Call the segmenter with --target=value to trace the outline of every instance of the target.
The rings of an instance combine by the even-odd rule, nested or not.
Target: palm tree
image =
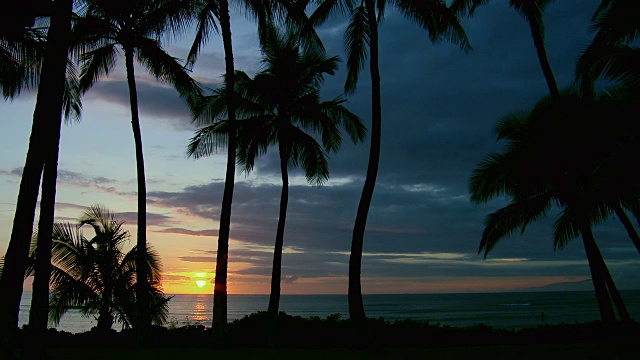
[[[20,300],[23,288],[23,281],[28,262],[29,245],[32,233],[36,204],[39,192],[41,178],[45,161],[50,161],[52,171],[57,165],[57,161],[61,116],[65,100],[65,76],[68,60],[68,42],[71,26],[72,0],[62,0],[56,2],[42,14],[42,8],[37,8],[34,13],[24,13],[28,17],[42,15],[51,15],[51,21],[47,36],[47,44],[58,44],[47,46],[40,69],[38,91],[27,155],[20,185],[10,242],[4,260],[4,268],[11,271],[3,271],[0,277],[0,326],[1,346],[6,349],[10,349],[14,343],[15,330],[17,326]],[[47,183],[47,189],[55,189],[55,177],[50,174],[42,181]],[[47,206],[42,215],[45,220],[53,222],[53,215],[47,212],[54,209]],[[56,193],[46,189],[48,199],[53,199]],[[37,347],[43,342],[41,337],[34,339]],[[54,156],[56,165],[52,164]],[[39,300],[45,296],[38,295]]]
[[[547,84],[551,98],[555,101],[559,98],[560,92],[547,56],[546,48],[544,44],[544,23],[543,18],[544,10],[553,0],[509,0],[510,6],[526,19],[529,24],[533,41],[535,46],[539,62]],[[478,7],[491,1],[492,0],[454,0],[451,7],[457,12],[472,15]]]
[[[638,66],[640,62],[639,49],[635,42],[640,30],[640,22],[637,18],[640,14],[640,5],[637,1],[629,0],[603,0],[593,17],[593,26],[597,31],[593,40],[578,61],[576,69],[576,79],[583,96],[588,98],[594,95],[596,79],[602,78],[628,88],[637,88],[640,83],[640,70]]]
[[[134,58],[157,78],[174,86],[185,99],[200,91],[197,85],[177,59],[171,56],[161,47],[160,36],[167,31],[178,31],[189,22],[192,10],[188,0],[167,1],[137,0],[118,1],[94,0],[88,2],[85,16],[79,19],[74,27],[76,32],[83,35],[79,40],[80,56],[83,63],[81,71],[80,88],[84,93],[99,80],[109,74],[115,66],[119,53],[118,47],[122,48],[124,53],[131,112],[131,120],[134,137],[136,155],[138,199],[137,207],[138,219],[137,248],[141,255],[146,254],[147,241],[146,236],[146,189],[143,150],[134,67]],[[142,256],[138,256],[137,270],[139,314],[137,327],[140,332],[149,325],[150,319],[147,315],[149,303],[147,296],[147,284],[150,275]]]
[[[538,103],[532,112],[521,116],[515,115],[504,118],[497,128],[498,138],[509,141],[503,153],[492,154],[475,169],[470,184],[472,200],[477,203],[485,202],[495,197],[505,195],[509,197],[510,203],[487,217],[479,250],[487,255],[500,240],[518,230],[524,231],[529,223],[545,216],[554,204],[563,210],[554,225],[554,243],[557,248],[562,248],[574,237],[582,235],[602,320],[611,321],[615,319],[609,296],[614,300],[621,320],[628,320],[629,316],[593,237],[591,227],[607,218],[613,212],[608,197],[593,196],[604,192],[600,188],[607,188],[621,170],[619,158],[625,158],[628,151],[637,147],[640,133],[628,118],[613,117],[609,123],[603,124],[601,114],[609,111],[607,104],[602,108],[595,106],[586,107],[576,94],[564,94],[554,106],[548,98]],[[622,150],[618,144],[631,134],[635,140]],[[618,198],[625,195],[619,191]]]
[[[236,105],[231,99],[235,98],[235,72],[231,31],[231,24],[228,0],[202,0],[197,3],[197,29],[195,39],[188,57],[188,64],[194,64],[201,47],[208,39],[211,33],[220,31],[222,36],[225,58],[225,83],[229,101],[227,107],[229,133],[236,133]],[[227,161],[224,188],[219,225],[218,240],[214,286],[214,298],[212,327],[221,333],[225,330],[227,322],[227,288],[228,256],[232,201],[234,188],[235,166],[235,157],[237,146],[235,137],[229,137],[227,147]],[[242,0],[246,13],[257,20],[260,39],[264,38],[264,29],[269,26],[278,18],[286,17],[293,26],[304,27],[306,17],[302,7],[293,2],[282,0]],[[306,26],[305,38],[314,36],[315,32],[309,30]]]
[[[355,143],[364,139],[366,130],[360,119],[343,106],[345,100],[340,97],[327,101],[321,101],[319,93],[325,74],[333,75],[337,67],[338,57],[327,57],[316,50],[309,49],[301,52],[301,39],[296,32],[289,32],[283,36],[272,28],[266,35],[262,44],[263,68],[252,80],[245,72],[237,71],[235,75],[236,94],[239,98],[237,110],[243,118],[237,122],[237,161],[247,172],[252,170],[257,157],[266,153],[269,146],[278,144],[282,181],[282,188],[273,262],[270,298],[268,312],[273,318],[278,314],[280,295],[282,254],[288,199],[289,168],[299,165],[303,168],[308,182],[319,186],[329,178],[329,172],[325,152],[337,151],[342,143],[339,126],[343,126]],[[198,130],[188,146],[188,155],[197,158],[209,155],[222,143],[227,143],[230,134],[229,121],[220,117],[227,115],[226,105],[228,100],[226,88],[222,88],[206,99],[193,115],[203,123],[212,123]],[[309,132],[316,132],[322,139],[321,146]]]
[[[68,310],[79,306],[84,316],[94,316],[97,320],[97,330],[110,330],[116,321],[128,328],[134,324],[137,314],[135,310],[136,290],[136,270],[139,254],[136,247],[125,253],[122,248],[129,239],[129,233],[123,229],[124,222],[117,219],[114,213],[99,205],[95,205],[86,209],[80,218],[78,225],[67,223],[55,223],[52,234],[52,274],[50,285],[52,289],[49,312],[50,319],[57,325]],[[150,299],[152,299],[151,318],[155,324],[162,325],[167,319],[169,298],[164,296],[160,287],[161,271],[159,256],[151,247],[147,247],[147,253],[143,260],[151,272],[148,290]],[[31,257],[35,261],[38,255],[35,250],[40,236],[33,238]],[[87,239],[82,230],[87,225],[93,229],[95,236]],[[33,272],[31,267],[26,275]]]
[[[636,105],[640,89],[639,49],[634,42],[640,29],[640,23],[637,18],[640,13],[640,5],[637,1],[617,0],[603,0],[593,16],[593,26],[597,31],[593,40],[578,61],[576,68],[576,83],[581,92],[581,96],[587,101],[594,98],[596,81],[601,78],[613,83],[607,90],[610,98],[614,99],[620,116]],[[634,205],[637,201],[637,190],[633,196],[622,204],[618,201],[612,202],[614,210],[633,241],[636,248],[640,253],[640,237],[623,209],[625,207],[632,211],[636,219],[640,219],[640,210]],[[611,188],[620,187],[617,185]]]
[[[436,42],[444,39],[459,45],[464,50],[470,50],[470,45],[463,29],[455,13],[448,8],[445,1],[439,0],[416,1],[406,0],[385,1],[361,0],[358,6],[354,6],[356,2],[352,0],[317,0],[318,6],[310,18],[316,26],[326,20],[332,12],[342,9],[350,9],[351,19],[345,33],[345,44],[348,57],[347,63],[348,73],[344,91],[350,93],[355,92],[359,75],[369,54],[370,73],[372,85],[372,120],[370,152],[367,173],[354,224],[349,265],[349,286],[348,295],[350,318],[356,322],[360,322],[366,318],[363,304],[360,278],[364,237],[366,222],[374,191],[378,170],[380,156],[382,115],[381,104],[378,35],[378,27],[383,18],[386,7],[392,5],[403,14],[428,32],[431,41]]]
[[[220,219],[214,286],[214,298],[212,327],[217,331],[221,332],[226,328],[227,320],[227,284],[228,256],[230,225],[235,173],[235,153],[237,146],[235,138],[229,137],[228,152],[223,196]],[[231,100],[234,96],[234,79],[233,75],[235,71],[233,57],[231,30],[228,0],[208,1],[203,0],[199,7],[196,37],[188,58],[188,63],[194,63],[201,45],[208,39],[208,34],[217,30],[215,19],[219,22],[222,34],[225,59],[225,68],[226,88]],[[235,104],[230,100],[227,105],[229,132],[235,132],[236,117]]]
[[[13,99],[20,94],[21,90],[34,88],[37,86],[39,70],[44,51],[44,46],[46,35],[42,28],[34,28],[28,27],[17,33],[13,32],[0,32],[0,87],[2,90],[2,94],[5,99]]]

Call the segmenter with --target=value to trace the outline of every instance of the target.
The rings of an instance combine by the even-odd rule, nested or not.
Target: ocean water
[[[410,318],[416,320],[426,320],[433,324],[456,326],[469,326],[481,324],[502,328],[519,328],[547,324],[557,324],[595,321],[600,318],[594,293],[589,291],[583,292],[528,292],[441,294],[406,294],[364,295],[365,309],[368,317],[379,318],[392,321]],[[323,318],[333,314],[340,314],[342,318],[348,318],[347,295],[282,295],[280,309],[290,315],[303,317],[318,316]],[[168,326],[178,326],[200,324],[209,327],[211,323],[213,302],[213,295],[176,295],[170,300],[169,322]],[[228,295],[228,320],[232,321],[258,311],[265,311],[268,306],[269,295]],[[83,317],[78,310],[71,310],[62,317],[58,329],[75,333],[87,331],[97,324],[95,319]],[[636,320],[640,320],[640,290],[620,292],[632,317]],[[31,293],[25,293],[22,300],[20,314],[20,325],[27,323]],[[114,329],[119,330],[121,325],[115,324]]]

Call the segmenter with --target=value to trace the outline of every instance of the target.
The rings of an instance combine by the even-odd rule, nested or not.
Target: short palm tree
[[[470,45],[456,14],[451,10],[443,0],[428,0],[424,1],[402,0],[387,1],[379,0],[316,0],[317,7],[310,18],[315,25],[322,24],[333,12],[348,9],[351,17],[344,40],[348,57],[347,63],[348,73],[345,88],[347,93],[355,92],[359,74],[369,56],[369,60],[372,91],[371,95],[372,117],[370,154],[365,182],[359,203],[353,231],[349,267],[349,283],[348,298],[350,319],[360,323],[366,317],[363,303],[360,278],[365,227],[377,177],[380,155],[381,144],[382,104],[380,86],[378,31],[387,7],[392,6],[405,16],[427,31],[432,42],[446,40],[459,45],[464,50],[470,49]]]
[[[113,213],[100,205],[95,205],[86,209],[80,218],[78,225],[67,223],[56,223],[53,228],[51,292],[49,316],[56,325],[69,309],[79,306],[84,316],[94,316],[97,320],[97,329],[108,330],[117,322],[128,328],[135,324],[137,313],[135,309],[137,295],[136,286],[136,269],[139,254],[135,246],[128,252],[123,252],[123,247],[129,239],[129,233],[123,229],[124,222],[117,219]],[[150,314],[153,323],[160,325],[166,322],[168,311],[168,298],[164,296],[160,287],[161,271],[159,256],[152,248],[147,247],[147,253],[143,260],[150,271],[150,284],[147,290],[152,303]],[[96,235],[90,238],[85,237],[83,230],[86,226],[90,226]],[[37,258],[35,250],[38,239],[34,237],[31,256]]]
[[[554,204],[563,210],[554,225],[554,243],[557,248],[563,248],[571,238],[582,236],[603,322],[615,319],[609,296],[615,301],[621,319],[628,320],[629,316],[594,239],[591,227],[607,218],[612,212],[611,199],[626,197],[625,192],[635,187],[626,185],[623,190],[616,191],[609,188],[622,171],[620,158],[628,158],[627,152],[637,147],[640,134],[629,119],[614,118],[610,123],[603,123],[600,114],[608,111],[592,106],[587,108],[575,94],[564,94],[561,98],[560,107],[553,106],[548,99],[541,101],[530,114],[507,116],[497,126],[498,138],[508,142],[504,152],[491,155],[477,167],[471,180],[471,195],[473,202],[481,203],[505,194],[511,202],[487,217],[479,251],[484,251],[485,257],[499,241],[519,229],[523,232],[529,223],[545,216]],[[633,141],[623,149],[618,145],[633,133]]]
[[[146,232],[146,186],[142,140],[138,109],[138,103],[134,67],[135,59],[159,80],[172,84],[185,99],[199,92],[198,86],[181,64],[161,47],[160,37],[167,31],[179,31],[189,22],[193,13],[188,0],[158,0],[130,0],[124,1],[92,0],[88,1],[85,15],[76,22],[75,31],[82,36],[78,39],[78,49],[83,64],[81,69],[80,88],[84,93],[101,79],[109,75],[115,66],[121,49],[124,53],[131,112],[131,122],[134,136],[137,170],[138,203],[137,208],[138,219],[137,248],[140,254],[145,254],[147,245]],[[149,301],[146,297],[146,283],[150,275],[143,260],[143,256],[139,256],[137,270],[139,297],[139,325],[141,329],[149,325],[150,319],[146,314]]]
[[[271,292],[268,313],[274,317],[279,311],[282,254],[288,199],[289,168],[301,165],[310,184],[320,185],[329,178],[329,171],[325,152],[337,151],[341,144],[340,126],[345,129],[354,143],[364,139],[366,130],[359,118],[345,108],[341,97],[321,102],[319,93],[325,74],[333,75],[339,60],[335,57],[328,57],[315,50],[309,49],[301,52],[301,39],[294,31],[282,35],[272,28],[265,36],[262,43],[263,69],[252,79],[245,72],[236,71],[237,112],[242,118],[238,120],[236,136],[238,145],[236,159],[247,172],[253,169],[256,158],[266,153],[269,147],[277,144],[279,153],[282,184],[279,217],[275,243],[271,285]],[[194,114],[201,124],[211,123],[198,130],[188,146],[188,154],[197,158],[211,154],[221,144],[226,143],[230,133],[226,105],[228,98],[226,88],[221,88],[203,102]],[[322,139],[321,146],[313,136],[313,132]]]

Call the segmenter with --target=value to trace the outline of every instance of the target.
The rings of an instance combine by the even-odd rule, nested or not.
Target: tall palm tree
[[[211,33],[221,31],[225,57],[225,83],[229,101],[227,107],[229,133],[236,133],[236,105],[231,99],[235,98],[235,72],[231,31],[231,24],[228,0],[200,0],[196,6],[198,10],[196,35],[188,57],[188,63],[193,65],[201,48],[207,41]],[[214,300],[212,326],[217,331],[224,332],[227,322],[227,283],[229,240],[235,171],[235,157],[237,146],[235,137],[229,137],[227,147],[227,160],[224,189],[219,223],[218,242],[214,286]],[[276,20],[284,17],[289,20],[292,26],[304,27],[306,17],[302,7],[293,2],[282,0],[243,0],[239,2],[244,7],[248,16],[257,19],[259,37],[263,38],[266,27],[271,25]],[[305,35],[312,36],[316,33],[308,30]]]
[[[52,233],[52,275],[50,282],[52,291],[49,312],[50,319],[57,325],[68,310],[79,306],[84,316],[93,316],[97,318],[97,330],[110,330],[116,321],[128,328],[135,324],[136,270],[138,253],[136,247],[127,252],[123,252],[123,247],[129,239],[129,233],[123,229],[124,222],[117,219],[114,213],[99,205],[95,205],[86,209],[80,218],[78,225],[67,223],[55,223]],[[151,271],[151,283],[148,289],[152,305],[151,317],[154,324],[162,325],[167,319],[169,298],[164,296],[160,287],[161,267],[159,255],[149,246],[143,260]],[[33,241],[31,255],[33,261],[37,260],[36,246],[40,240],[38,235]],[[89,225],[96,235],[90,238],[85,237],[82,228]],[[33,274],[33,268],[29,268],[27,275]]]
[[[131,0],[121,1],[93,0],[88,2],[85,15],[77,21],[74,30],[83,36],[77,41],[83,64],[81,70],[80,88],[84,93],[99,80],[109,75],[115,66],[121,48],[124,54],[131,112],[131,122],[134,136],[137,170],[137,185],[138,193],[137,212],[138,216],[137,249],[141,255],[146,254],[147,243],[146,234],[146,188],[142,138],[139,118],[137,93],[134,66],[136,60],[158,79],[174,86],[186,100],[200,89],[182,65],[162,48],[160,38],[166,31],[180,31],[190,20],[192,9],[188,0]],[[143,260],[143,256],[139,256],[136,269],[139,307],[136,327],[141,331],[151,323],[148,314],[149,302],[147,291],[149,276],[149,270]]]
[[[340,97],[327,101],[321,101],[319,93],[325,74],[333,75],[337,67],[338,57],[328,57],[315,50],[308,49],[301,52],[301,37],[292,31],[283,36],[273,29],[265,37],[262,44],[263,68],[252,80],[245,72],[237,71],[235,77],[236,94],[239,98],[237,110],[242,117],[237,124],[237,161],[247,171],[252,171],[256,157],[266,153],[269,146],[278,144],[282,184],[278,226],[277,227],[272,271],[271,290],[268,312],[273,318],[278,314],[280,296],[282,253],[288,201],[289,168],[301,165],[310,184],[320,185],[328,179],[329,173],[325,152],[337,151],[341,143],[340,125],[344,128],[355,143],[364,139],[366,130],[360,119],[343,106],[345,100]],[[226,88],[222,88],[205,100],[200,108],[196,109],[194,116],[202,123],[211,123],[197,131],[188,148],[188,154],[197,158],[211,154],[221,144],[227,143],[230,133],[228,120],[220,118],[228,114],[226,106],[228,99]],[[316,133],[323,139],[320,145],[310,133]]]
[[[620,158],[628,158],[627,152],[639,147],[640,132],[629,118],[612,117],[607,124],[603,124],[601,114],[608,111],[607,106],[601,109],[596,106],[587,107],[575,94],[565,94],[554,104],[547,99],[538,103],[532,112],[522,116],[514,115],[504,118],[497,128],[498,138],[507,140],[507,146],[502,153],[492,154],[475,169],[471,181],[471,195],[474,202],[481,203],[502,195],[508,195],[510,203],[487,217],[479,251],[484,251],[486,256],[501,239],[508,236],[518,229],[524,230],[529,223],[545,216],[555,203],[563,210],[554,225],[554,243],[557,248],[563,248],[571,238],[582,235],[602,320],[611,321],[615,319],[609,296],[614,300],[621,319],[628,320],[629,316],[593,237],[591,227],[602,221],[613,212],[608,198],[593,195],[603,193],[600,187],[607,187],[618,178]],[[633,141],[622,150],[619,145],[628,136],[633,136]]]
[[[348,73],[344,91],[350,93],[355,92],[359,75],[369,54],[370,75],[372,84],[371,102],[372,116],[370,153],[365,182],[358,207],[353,233],[349,265],[349,285],[348,296],[350,318],[356,322],[360,322],[366,318],[362,299],[361,282],[361,270],[364,235],[368,213],[370,208],[377,176],[380,156],[382,115],[381,101],[378,36],[378,27],[382,20],[387,6],[393,6],[405,16],[427,31],[432,42],[446,40],[459,45],[464,50],[470,50],[470,45],[463,29],[455,13],[448,8],[446,2],[441,0],[414,1],[408,0],[380,1],[372,0],[317,0],[318,6],[310,18],[315,25],[322,24],[333,12],[349,9],[351,17],[345,33],[345,44],[348,57],[347,63]]]
[[[10,242],[4,260],[4,268],[11,271],[3,271],[0,280],[0,347],[10,350],[14,343],[15,330],[17,326],[20,300],[23,288],[23,280],[28,262],[29,245],[32,233],[36,204],[39,192],[41,178],[45,161],[54,157],[57,164],[57,145],[59,141],[59,131],[65,95],[65,76],[68,60],[68,41],[71,25],[72,0],[67,0],[56,1],[47,11],[41,13],[42,7],[30,15],[51,15],[51,21],[47,36],[48,42],[40,70],[37,96],[29,145],[20,185]],[[42,215],[48,221],[53,222],[52,207],[47,207]],[[55,176],[46,176],[48,189],[55,188]],[[48,198],[55,198],[55,192],[47,190]],[[34,338],[37,347],[44,342]],[[38,295],[39,299],[45,297]],[[54,168],[58,165],[50,165]]]
[[[217,331],[221,332],[226,328],[227,320],[227,280],[229,239],[232,201],[234,188],[236,139],[230,136],[228,144],[228,150],[224,189],[221,210],[214,285],[214,298],[212,327]],[[192,64],[195,60],[202,44],[208,40],[208,34],[218,29],[215,19],[219,22],[221,30],[225,57],[225,79],[226,89],[230,99],[234,97],[234,67],[229,4],[227,0],[203,0],[199,7],[197,31],[193,46],[188,57],[188,63]],[[228,101],[227,107],[229,132],[234,133],[236,125],[236,111],[234,102]]]
[[[544,44],[544,25],[543,16],[545,8],[555,0],[509,0],[510,6],[526,19],[529,24],[533,41],[535,46],[539,62],[547,84],[551,98],[555,101],[559,98],[560,92],[547,56],[546,48]],[[454,0],[451,7],[457,12],[472,15],[478,7],[491,1],[492,0]]]

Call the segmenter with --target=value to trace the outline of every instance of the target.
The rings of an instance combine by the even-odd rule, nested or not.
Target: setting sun
[[[201,288],[205,286],[207,282],[204,280],[196,280],[195,282],[198,287]]]

